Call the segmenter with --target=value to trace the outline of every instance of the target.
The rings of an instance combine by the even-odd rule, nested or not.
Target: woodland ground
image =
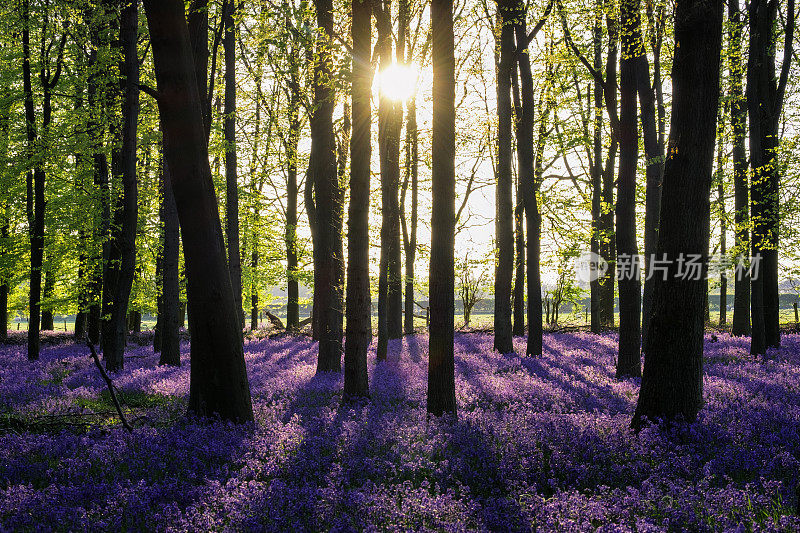
[[[102,380],[83,346],[46,343],[39,362],[27,363],[23,344],[0,346],[0,530],[336,530],[695,531],[800,530],[800,519],[795,512],[795,487],[800,479],[800,335],[784,335],[782,348],[759,358],[748,355],[748,340],[719,335],[719,342],[706,341],[705,406],[697,422],[666,432],[652,427],[635,436],[628,427],[638,392],[637,380],[614,381],[615,334],[546,334],[543,358],[493,354],[490,335],[456,334],[458,421],[426,420],[427,338],[417,335],[390,343],[390,360],[377,365],[370,353],[371,402],[341,407],[342,375],[315,376],[316,344],[300,336],[248,341],[245,349],[256,417],[256,425],[240,427],[183,418],[188,390],[188,345],[184,345],[182,368],[159,367],[150,347],[129,346],[124,371],[113,376],[135,429],[132,435],[120,427]],[[517,338],[514,346],[524,354],[524,338]]]

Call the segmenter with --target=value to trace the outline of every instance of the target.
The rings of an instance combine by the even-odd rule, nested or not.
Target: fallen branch
[[[280,318],[273,314],[268,310],[264,310],[264,313],[267,317],[273,326],[278,329],[286,329]]]
[[[95,364],[99,370],[103,379],[105,381],[118,414],[124,428],[130,432],[134,430],[128,423],[123,413],[115,392],[113,382],[106,372],[101,363],[93,344],[87,339],[86,343],[90,350]]]

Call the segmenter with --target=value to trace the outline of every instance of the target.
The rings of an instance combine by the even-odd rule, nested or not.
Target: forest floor
[[[720,335],[718,342],[706,339],[705,404],[697,422],[668,431],[648,427],[637,436],[628,428],[638,392],[638,380],[615,381],[616,335],[546,334],[543,358],[493,354],[490,335],[456,334],[457,421],[425,419],[427,340],[423,334],[391,342],[389,362],[370,364],[371,402],[341,407],[342,375],[315,375],[316,345],[307,338],[286,336],[247,342],[245,349],[257,423],[244,427],[186,419],[183,415],[188,391],[188,345],[184,345],[182,368],[159,367],[151,348],[130,346],[123,372],[113,375],[135,430],[130,434],[121,427],[104,384],[83,345],[47,344],[38,363],[27,363],[23,345],[0,346],[0,530],[146,530],[150,531],[263,530],[432,530],[647,531],[800,530],[795,488],[800,478],[800,335],[785,335],[782,348],[763,357],[750,357],[747,340]],[[517,338],[516,349],[524,354],[524,338]]]

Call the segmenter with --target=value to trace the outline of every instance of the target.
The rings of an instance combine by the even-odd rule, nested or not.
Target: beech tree
[[[120,40],[123,56],[121,71],[124,75],[122,115],[122,143],[120,155],[120,166],[123,189],[121,198],[115,212],[114,236],[111,247],[111,260],[119,262],[110,266],[115,272],[115,281],[109,289],[114,293],[109,296],[110,317],[104,322],[102,342],[104,360],[108,370],[116,371],[123,368],[123,358],[128,331],[127,316],[136,263],[136,235],[138,216],[137,149],[137,128],[139,112],[139,61],[137,49],[138,39],[138,0],[126,0],[120,14]]]
[[[353,0],[351,29],[353,48],[352,71],[352,135],[350,141],[351,160],[350,175],[350,199],[348,215],[348,253],[346,307],[345,373],[344,394],[347,398],[369,395],[367,368],[367,353],[372,337],[371,314],[371,301],[369,281],[369,206],[370,184],[371,142],[370,136],[371,124],[370,98],[372,77],[371,58],[371,0]]]
[[[494,314],[494,349],[502,353],[513,353],[511,305],[512,279],[514,271],[514,241],[513,230],[512,127],[511,86],[511,74],[515,64],[514,35],[514,6],[512,1],[498,0],[497,7],[500,30],[499,41],[500,55],[496,70],[497,74],[497,114],[498,118],[497,141],[497,175],[495,221],[497,248],[495,275]]]
[[[619,130],[620,152],[618,186],[616,206],[616,245],[620,275],[618,279],[620,317],[619,344],[616,373],[617,378],[640,376],[640,344],[641,282],[636,233],[636,214],[635,210],[636,176],[638,153],[637,102],[637,56],[642,53],[640,14],[640,4],[635,0],[621,0],[620,8],[621,30],[620,86],[620,119]]]
[[[455,184],[455,68],[452,0],[431,0],[432,57],[433,61],[432,200],[430,273],[429,288],[430,313],[427,412],[437,416],[447,413],[456,414],[454,346],[454,282]]]
[[[751,354],[764,354],[767,348],[780,346],[778,274],[780,168],[776,159],[780,136],[779,128],[792,57],[795,19],[795,1],[789,0],[785,19],[783,51],[784,55],[778,76],[775,71],[776,52],[775,31],[779,1],[775,0],[757,0],[749,3],[748,14],[750,34],[747,70],[747,101],[750,149],[751,182],[752,248],[754,260],[759,261],[758,275],[752,277],[751,309],[752,327]]]
[[[332,0],[315,0],[317,23],[320,30],[316,43],[314,53],[313,112],[311,116],[311,151],[307,179],[312,180],[314,197],[313,209],[317,236],[314,240],[314,284],[315,288],[314,313],[316,317],[319,341],[319,354],[317,371],[340,371],[341,367],[343,323],[343,262],[342,229],[343,191],[337,178],[336,141],[333,126],[333,114],[335,106],[335,89],[333,85],[331,46],[334,40]]]
[[[657,276],[654,286],[653,310],[648,332],[649,342],[639,397],[632,424],[638,428],[647,420],[683,418],[693,422],[702,404],[702,383],[705,283],[701,276],[683,276],[679,271],[679,256],[688,254],[697,255],[704,265],[708,257],[708,225],[696,221],[708,219],[710,212],[709,198],[712,175],[720,81],[719,71],[722,27],[722,0],[678,0],[675,13],[675,53],[672,70],[673,101],[669,140],[663,179],[662,204],[657,255],[668,260],[666,277]]]
[[[743,80],[745,69],[742,53],[742,32],[744,26],[738,0],[730,0],[728,4],[728,51],[727,55],[729,76],[728,98],[730,102],[730,117],[732,129],[732,152],[735,202],[734,208],[735,240],[735,249],[739,258],[748,256],[750,248],[749,235],[750,213],[749,202],[749,182],[747,170],[747,157],[745,145],[747,115],[746,102],[743,87]],[[736,336],[750,335],[750,282],[748,270],[743,264],[736,269],[734,284],[734,306],[731,333]]]
[[[182,0],[145,0],[144,4],[151,38],[166,162],[169,171],[183,237],[191,340],[191,361],[189,410],[199,415],[218,415],[224,420],[244,422],[254,419],[241,341],[241,328],[229,277],[218,207],[214,192],[203,127],[201,102],[198,93],[187,24]]]

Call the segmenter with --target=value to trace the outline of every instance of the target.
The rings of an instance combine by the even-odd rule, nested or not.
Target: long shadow
[[[488,436],[469,421],[462,418],[454,424],[442,424],[442,431],[449,435],[452,447],[448,461],[456,465],[453,471],[456,480],[448,479],[450,487],[456,486],[454,480],[469,488],[471,494],[479,504],[474,515],[478,529],[493,531],[531,531],[531,519],[524,513],[519,501],[512,492],[509,481],[502,468],[498,450],[493,449]]]

